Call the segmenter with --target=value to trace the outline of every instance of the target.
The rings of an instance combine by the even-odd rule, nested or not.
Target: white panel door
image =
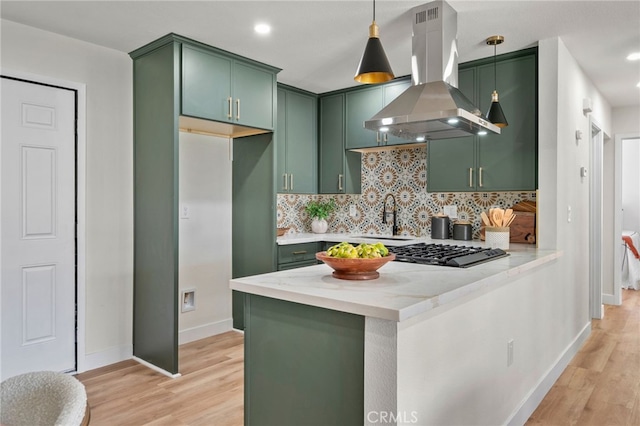
[[[75,370],[76,273],[75,208],[75,91],[2,78],[1,95],[2,100],[1,193],[1,325],[1,362],[0,375],[2,380],[24,372],[41,370],[64,371]]]

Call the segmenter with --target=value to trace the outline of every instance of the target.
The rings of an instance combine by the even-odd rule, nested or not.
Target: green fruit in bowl
[[[347,242],[343,242],[327,248],[326,254],[331,257],[342,258],[361,258],[365,259],[378,258],[387,256],[389,252],[387,248],[380,242],[374,244],[362,243],[355,247]]]

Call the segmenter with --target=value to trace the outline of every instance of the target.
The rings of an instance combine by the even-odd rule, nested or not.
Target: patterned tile
[[[456,205],[458,210],[458,218],[471,221],[474,231],[474,238],[478,237],[481,224],[480,213],[492,207],[507,208],[523,200],[535,200],[535,192],[430,193],[426,193],[426,147],[418,147],[375,152],[362,153],[362,194],[311,195],[299,194],[277,194],[277,219],[278,227],[289,227],[298,232],[311,232],[311,220],[306,213],[304,207],[309,200],[334,198],[338,207],[329,219],[329,233],[361,233],[382,234],[391,233],[391,225],[382,224],[383,198],[392,193],[398,202],[398,222],[402,234],[407,235],[425,236],[430,234],[431,217],[443,211],[443,206]],[[349,205],[356,205],[356,217],[349,217]],[[388,200],[388,207],[392,207],[392,202]]]

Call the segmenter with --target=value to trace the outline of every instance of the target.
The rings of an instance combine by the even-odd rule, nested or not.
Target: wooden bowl
[[[336,278],[348,280],[369,280],[378,278],[379,274],[378,269],[388,262],[395,259],[395,254],[391,253],[384,257],[376,258],[339,258],[327,256],[326,251],[316,253],[316,259],[320,260],[329,266],[334,269],[333,276]]]

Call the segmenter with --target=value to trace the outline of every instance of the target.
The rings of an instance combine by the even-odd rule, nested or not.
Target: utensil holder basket
[[[487,244],[490,248],[499,248],[505,250],[509,250],[510,232],[510,227],[485,227],[485,240]]]

